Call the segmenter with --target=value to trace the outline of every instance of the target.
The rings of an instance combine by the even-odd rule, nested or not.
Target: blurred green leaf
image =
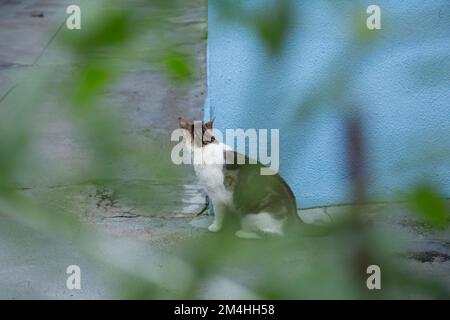
[[[79,53],[91,52],[93,49],[101,47],[118,45],[130,39],[130,35],[133,35],[133,33],[135,26],[131,20],[131,13],[124,10],[105,10],[103,11],[93,10],[93,14],[83,19],[82,32],[74,32],[63,28],[64,36],[62,39],[64,44],[68,47],[74,49]]]
[[[282,0],[274,1],[269,5],[265,4],[264,10],[255,13],[246,8],[245,3],[241,2],[226,0],[218,0],[213,2],[218,8],[221,17],[226,20],[238,23],[248,28],[255,33],[262,41],[271,55],[276,55],[280,53],[283,48],[283,45],[289,31],[293,17],[291,11],[291,0]]]
[[[273,55],[279,54],[282,48],[290,26],[292,17],[290,11],[289,1],[279,1],[273,10],[266,10],[265,14],[256,16],[254,26],[258,34],[267,47],[269,52]]]
[[[112,69],[96,65],[90,65],[84,67],[81,71],[79,80],[75,83],[79,86],[75,88],[74,97],[74,101],[82,105],[86,105],[93,97],[96,94],[106,86],[110,81],[112,77]]]
[[[411,195],[411,201],[417,211],[434,227],[443,228],[447,227],[449,215],[448,214],[448,209],[446,205],[445,200],[440,197],[433,187],[426,185],[421,185],[414,190]]]
[[[188,55],[178,52],[173,52],[167,54],[164,58],[163,63],[166,68],[169,75],[173,80],[180,81],[184,81],[189,80],[193,77],[192,63],[190,60]]]

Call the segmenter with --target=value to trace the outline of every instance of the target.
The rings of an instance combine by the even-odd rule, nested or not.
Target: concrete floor
[[[64,119],[52,111],[46,112],[45,103],[51,103],[55,92],[49,86],[43,94],[44,102],[37,120],[43,123],[40,150],[51,159],[51,165],[38,171],[27,173],[20,179],[24,194],[46,200],[54,209],[72,213],[102,232],[107,239],[125,239],[143,244],[140,254],[156,261],[158,248],[176,240],[204,232],[208,216],[196,216],[205,207],[205,196],[195,183],[192,171],[187,168],[172,168],[177,173],[172,176],[161,176],[151,164],[160,161],[156,154],[154,160],[150,159],[148,167],[133,166],[122,170],[111,183],[126,188],[135,188],[152,196],[139,208],[112,198],[110,191],[92,182],[106,177],[92,177],[85,183],[77,184],[48,173],[53,170],[65,172],[64,177],[76,177],[77,171],[73,169],[81,167],[89,160],[89,150],[83,149],[71,135]],[[206,5],[204,1],[193,1],[186,4],[169,19],[172,34],[183,35],[183,50],[194,53],[199,75],[187,86],[179,87],[170,82],[165,75],[145,61],[120,61],[128,65],[120,75],[120,80],[104,92],[103,97],[107,104],[114,107],[113,113],[129,125],[124,137],[144,148],[156,148],[163,154],[170,154],[171,143],[169,133],[178,126],[176,117],[181,116],[193,119],[202,119],[206,86]],[[0,213],[0,298],[7,299],[32,298],[116,298],[108,282],[114,273],[106,266],[100,265],[73,243],[63,243],[59,240],[44,235]],[[70,77],[79,67],[58,45],[66,16],[66,9],[69,4],[80,4],[83,11],[83,2],[68,0],[0,0],[0,111],[18,96],[28,94],[21,84],[32,74],[48,71],[55,75],[54,81],[58,82]],[[67,291],[65,268],[71,264],[80,265],[85,272],[82,291]],[[124,59],[105,52],[99,52],[98,59]],[[146,2],[141,2],[141,10],[152,10]],[[150,41],[141,51],[153,49]]]

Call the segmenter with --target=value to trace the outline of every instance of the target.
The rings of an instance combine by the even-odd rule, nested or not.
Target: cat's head
[[[207,145],[216,141],[216,139],[213,134],[213,130],[214,118],[208,122],[198,121],[194,121],[191,123],[182,117],[178,117],[178,121],[180,128],[185,130],[184,133],[184,139],[186,143],[198,147],[202,147]]]

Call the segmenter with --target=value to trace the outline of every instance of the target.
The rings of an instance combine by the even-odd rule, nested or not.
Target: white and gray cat
[[[246,160],[244,165],[236,159],[243,157],[248,160],[245,156],[231,150],[229,146],[217,141],[213,134],[213,120],[206,123],[201,122],[201,133],[198,127],[180,117],[178,120],[180,128],[185,129],[183,133],[183,140],[189,152],[202,151],[202,162],[194,165],[195,172],[200,183],[209,197],[214,208],[214,222],[207,228],[214,233],[222,228],[226,214],[238,215],[241,229],[236,232],[236,236],[249,239],[254,238],[259,238],[263,235],[283,235],[285,225],[289,219],[298,219],[295,196],[285,181],[278,174],[272,175],[260,175],[261,163],[250,164]],[[230,163],[227,158],[235,160]]]

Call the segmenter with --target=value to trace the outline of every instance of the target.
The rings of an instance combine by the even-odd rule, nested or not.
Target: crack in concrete
[[[0,99],[0,105],[7,97],[18,85],[16,84],[12,86]]]
[[[144,216],[137,214],[123,214],[121,215],[116,215],[112,216],[102,217],[102,220],[108,219],[123,218],[135,218],[144,217]],[[150,215],[149,218],[151,218]]]
[[[410,252],[411,253],[407,254],[407,258],[412,259],[419,261],[423,263],[428,262],[440,262],[440,263],[449,261],[450,259],[450,255],[438,251],[432,250],[430,251]]]
[[[56,31],[52,36],[44,47],[40,54],[38,56],[34,61],[32,65],[35,66],[40,59],[44,54],[50,45],[56,37],[57,35],[60,31],[64,25],[66,21],[64,20],[59,26]]]

